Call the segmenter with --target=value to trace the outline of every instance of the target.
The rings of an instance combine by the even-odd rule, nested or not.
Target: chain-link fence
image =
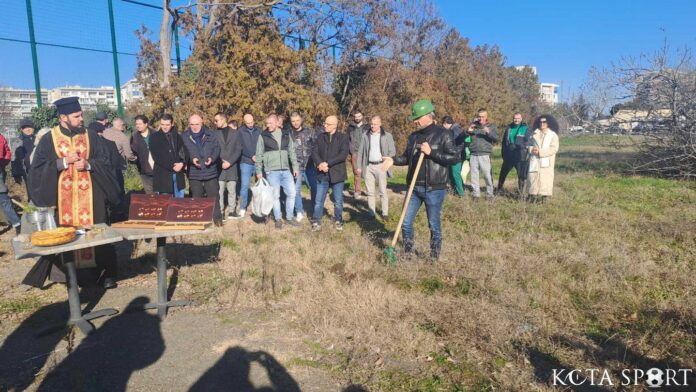
[[[4,20],[0,27],[0,51],[6,57],[0,70],[0,114],[5,125],[16,122],[34,107],[50,103],[63,96],[76,95],[89,107],[100,103],[115,107],[122,113],[123,105],[139,97],[139,89],[132,81],[137,65],[137,53],[139,49],[139,41],[135,32],[143,27],[156,36],[161,22],[161,7],[151,0],[136,1],[132,0],[9,0],[2,3]],[[190,52],[187,37],[181,37],[180,54],[185,58]],[[172,62],[176,64],[176,50],[172,48]]]

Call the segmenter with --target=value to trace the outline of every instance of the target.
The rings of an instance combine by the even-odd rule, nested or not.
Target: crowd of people
[[[110,183],[93,175],[98,168],[108,171],[116,189],[101,190],[93,210],[109,210],[101,221],[125,219],[125,171],[128,164],[136,164],[145,194],[170,194],[178,198],[187,196],[215,198],[214,225],[222,226],[224,220],[245,218],[251,205],[250,189],[255,179],[265,178],[273,190],[274,203],[272,213],[275,227],[300,226],[305,216],[309,217],[312,232],[321,230],[325,202],[330,189],[333,196],[333,228],[340,232],[343,228],[343,205],[347,176],[347,163],[351,164],[354,181],[353,196],[356,201],[366,196],[370,218],[390,220],[387,181],[392,175],[392,166],[408,166],[407,182],[416,181],[413,195],[406,206],[402,229],[404,250],[409,253],[413,248],[415,217],[421,205],[425,204],[431,236],[431,258],[439,258],[442,240],[440,212],[448,190],[456,197],[465,196],[468,175],[472,200],[481,198],[480,176],[485,180],[485,199],[491,200],[504,189],[505,180],[512,169],[516,169],[519,194],[541,201],[552,195],[555,155],[558,150],[558,135],[548,126],[555,122],[548,116],[540,116],[530,128],[516,112],[501,135],[484,108],[478,111],[474,120],[461,125],[448,115],[436,121],[434,105],[428,100],[419,100],[412,107],[411,119],[417,130],[409,135],[404,152],[397,153],[393,135],[385,127],[379,115],[368,117],[356,110],[345,132],[339,130],[339,117],[330,114],[315,131],[307,126],[301,113],[293,112],[287,117],[269,113],[259,125],[249,112],[238,122],[222,112],[215,114],[209,128],[204,117],[198,114],[189,115],[187,128],[181,132],[175,128],[172,114],[164,114],[157,119],[157,126],[145,115],[134,116],[134,132],[128,137],[124,120],[118,117],[111,120],[103,113],[98,113],[94,122],[85,127],[77,98],[55,102],[61,116],[59,127],[37,133],[31,119],[20,122],[21,142],[13,156],[4,138],[0,138],[1,165],[0,202],[11,226],[19,227],[19,219],[11,205],[4,179],[5,167],[12,160],[12,174],[16,181],[26,183],[28,198],[38,205],[56,205],[55,189],[45,198],[45,187],[55,187],[57,176],[78,165],[78,172],[88,171],[95,190]],[[98,149],[103,154],[87,159],[70,139],[85,133],[90,140],[92,153]],[[494,147],[500,142],[503,160],[496,189],[493,182],[492,160]],[[67,144],[79,154],[62,156],[58,144],[63,136],[68,137]],[[301,190],[303,182],[308,187],[310,208],[305,212]],[[52,163],[52,173],[44,172],[47,157],[58,161]],[[417,173],[416,164],[421,153],[425,156]],[[377,194],[381,203],[378,215]],[[113,190],[119,197],[109,197]]]

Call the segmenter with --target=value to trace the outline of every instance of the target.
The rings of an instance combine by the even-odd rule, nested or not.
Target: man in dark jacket
[[[431,233],[430,248],[432,261],[439,259],[442,243],[441,220],[440,215],[446,194],[446,189],[449,178],[449,167],[459,161],[460,153],[453,142],[450,132],[434,123],[434,106],[430,100],[423,99],[416,102],[412,107],[412,114],[410,118],[419,129],[409,136],[404,154],[394,158],[394,165],[408,165],[407,181],[410,185],[412,177],[416,175],[416,183],[410,200],[406,208],[405,218],[402,227],[404,251],[408,253],[412,252],[414,244],[414,233],[413,224],[421,204],[425,203],[429,226]],[[420,170],[415,174],[418,159],[421,152],[425,155]]]
[[[343,231],[343,194],[344,184],[347,177],[345,161],[350,151],[348,135],[337,132],[338,120],[336,116],[328,116],[324,123],[325,132],[317,136],[312,151],[312,159],[317,169],[317,190],[313,216],[312,231],[320,231],[324,205],[329,187],[331,187],[334,199],[334,223],[336,230]]]
[[[362,176],[358,169],[361,169],[357,163],[358,153],[363,135],[369,132],[371,126],[364,121],[364,117],[362,111],[356,110],[353,115],[353,122],[348,127],[347,132],[349,139],[349,144],[352,168],[354,176],[354,198],[359,199],[361,195],[361,188]]]
[[[479,172],[483,173],[486,184],[486,199],[492,200],[494,193],[493,188],[491,154],[492,154],[493,144],[497,143],[498,139],[497,129],[488,119],[488,112],[484,109],[479,109],[476,120],[471,124],[467,130],[467,134],[471,136],[470,153],[470,157],[472,190],[474,200],[478,200],[480,196],[480,181]]]
[[[220,157],[220,146],[214,134],[207,127],[203,126],[203,121],[201,116],[195,114],[189,117],[189,127],[182,136],[189,158],[188,166],[189,170],[189,186],[192,197],[196,198],[204,197],[215,198],[214,221],[216,226],[222,226],[222,217],[219,202],[218,168],[217,163]]]
[[[498,183],[497,191],[503,191],[505,180],[511,169],[515,168],[518,178],[518,190],[521,194],[524,190],[524,186],[527,175],[527,144],[528,138],[527,133],[528,129],[527,124],[522,122],[522,114],[518,112],[513,115],[513,121],[506,129],[503,136],[501,150],[503,161]]]
[[[217,130],[213,133],[216,137],[221,150],[218,170],[220,172],[218,180],[219,188],[219,197],[220,207],[224,220],[226,215],[232,218],[238,218],[239,216],[236,212],[236,185],[239,178],[238,172],[239,168],[238,166],[242,151],[242,146],[238,130],[229,127],[227,115],[220,112],[215,115],[214,120]],[[225,214],[224,209],[225,200],[224,195],[226,189],[228,194],[227,201],[228,214]]]
[[[20,137],[21,143],[15,150],[15,163],[13,163],[13,167],[17,172],[12,175],[16,178],[20,177],[25,183],[29,200],[31,200],[31,195],[29,195],[29,189],[28,184],[26,184],[28,172],[30,167],[30,157],[34,148],[35,134],[35,125],[31,119],[26,118],[22,120],[21,119],[19,128],[21,133]]]
[[[155,131],[149,127],[149,119],[144,115],[137,115],[135,118],[135,126],[136,130],[131,137],[131,148],[133,152],[137,157],[137,164],[144,190],[146,194],[153,194],[153,168],[154,162],[149,148],[150,137]]]
[[[171,194],[177,198],[183,198],[185,195],[185,164],[188,160],[187,153],[181,136],[177,130],[173,127],[173,118],[171,114],[163,114],[159,123],[159,131],[154,133],[151,137],[150,144],[150,150],[154,161],[153,174],[153,189],[155,193],[166,194]]]
[[[315,138],[315,134],[313,130],[305,126],[303,122],[304,120],[301,114],[297,112],[292,112],[290,118],[291,130],[296,151],[296,156],[300,169],[299,174],[295,179],[296,196],[295,197],[295,208],[296,218],[298,222],[304,218],[301,191],[302,181],[304,180],[310,190],[312,207],[314,206],[316,191],[316,168],[312,162],[311,156]]]
[[[96,133],[103,141],[106,146],[109,155],[108,158],[111,163],[111,170],[115,178],[118,178],[118,174],[125,163],[116,145],[113,141],[104,138],[105,127],[102,122],[94,121],[88,125],[87,130]],[[121,199],[119,203],[115,205],[107,203],[108,216],[107,217],[107,224],[123,221],[128,219],[124,201],[125,194],[119,183],[119,188]]]
[[[243,117],[243,123],[239,130],[240,138],[242,146],[242,152],[239,165],[241,178],[240,195],[240,209],[239,214],[243,219],[249,202],[249,195],[251,179],[255,174],[256,161],[255,157],[257,144],[261,131],[255,124],[253,116],[247,113]]]

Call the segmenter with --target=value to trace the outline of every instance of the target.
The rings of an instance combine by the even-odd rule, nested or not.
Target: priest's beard
[[[66,122],[62,122],[61,124],[64,128],[69,130],[73,133],[80,133],[84,132],[84,122],[80,121],[77,126],[72,126],[67,120]]]
[[[75,127],[68,125],[67,129],[74,133],[80,133],[84,132],[85,129],[83,124],[81,124]]]

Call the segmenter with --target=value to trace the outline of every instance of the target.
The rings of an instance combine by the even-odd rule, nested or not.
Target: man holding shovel
[[[407,181],[410,185],[409,192],[405,201],[400,221],[403,238],[404,252],[409,253],[413,251],[414,237],[413,223],[421,204],[425,203],[427,216],[431,235],[430,247],[431,251],[430,257],[433,262],[439,258],[442,243],[441,222],[440,216],[449,178],[449,167],[459,161],[460,153],[451,137],[451,133],[434,122],[434,106],[430,100],[423,99],[416,102],[412,107],[412,114],[410,118],[419,129],[409,136],[404,154],[394,158],[394,164],[398,166],[408,165]],[[394,237],[398,238],[399,226]]]

